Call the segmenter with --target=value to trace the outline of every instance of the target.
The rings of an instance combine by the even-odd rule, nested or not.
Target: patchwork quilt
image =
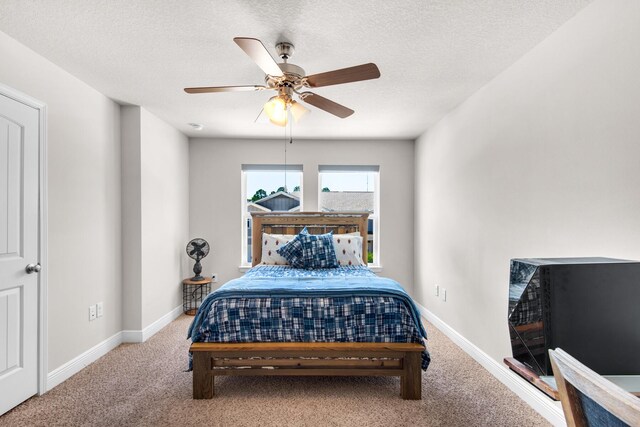
[[[242,277],[229,282],[207,296],[201,305],[189,330],[188,336],[195,342],[410,342],[423,343],[427,336],[414,303],[404,289],[396,282],[390,279],[378,277],[365,266],[345,266],[336,268],[307,270],[284,266],[259,265],[251,269]],[[431,360],[426,349],[422,355],[422,368],[426,370]]]

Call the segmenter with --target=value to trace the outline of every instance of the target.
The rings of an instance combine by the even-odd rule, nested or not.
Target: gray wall
[[[120,127],[119,106],[114,102],[0,31],[0,82],[48,104],[48,207],[49,217],[48,230],[48,328],[49,333],[48,366],[51,371],[121,330],[121,252]],[[104,316],[92,322],[88,321],[88,306],[100,301],[104,302]]]
[[[188,258],[184,250],[188,241],[189,221],[189,150],[188,137],[141,107],[142,137],[141,174],[142,214],[142,329],[143,329],[173,309],[182,304],[182,279],[189,276]]]
[[[380,213],[381,227],[380,231],[382,275],[395,279],[411,291],[413,284],[413,163],[414,145],[412,141],[401,140],[389,141],[348,141],[298,140],[287,147],[287,159],[289,164],[303,164],[303,206],[305,211],[318,211],[318,165],[344,164],[349,165],[380,165],[380,180],[381,202]],[[283,140],[249,140],[195,139],[191,138],[190,144],[190,237],[204,237],[211,245],[211,253],[203,262],[203,273],[218,273],[221,284],[241,274],[238,268],[241,260],[241,213],[243,208],[241,193],[241,164],[284,164]]]
[[[640,68],[640,2],[597,0],[434,126],[416,142],[416,220],[415,271],[417,300],[472,342],[498,361],[511,354],[506,324],[510,257],[604,256],[640,259],[640,80],[637,73]],[[435,283],[448,290],[448,302],[442,302],[434,296]]]
[[[141,167],[141,119],[140,106],[122,106],[121,111],[122,170],[122,313],[122,330],[140,330],[142,325],[142,204]]]
[[[181,304],[181,280],[184,276],[187,259],[184,250],[188,236],[188,140],[184,135],[140,107],[123,107],[122,118],[119,105],[68,73],[0,31],[0,82],[48,104],[48,257],[48,370],[52,371],[124,329],[123,319],[127,322],[126,329],[141,330]],[[104,301],[104,316],[89,323],[88,306]]]
[[[122,253],[123,267],[123,330],[142,330],[182,303],[181,282],[186,273],[187,259],[184,249],[188,240],[188,141],[187,137],[143,108],[136,106],[124,106],[121,111],[123,152],[123,179],[122,183],[123,205],[122,213],[123,221]]]

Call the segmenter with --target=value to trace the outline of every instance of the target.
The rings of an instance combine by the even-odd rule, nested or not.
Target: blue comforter
[[[304,270],[283,266],[258,266],[253,268],[242,277],[229,282],[207,296],[201,305],[189,330],[189,336],[193,342],[421,342],[427,336],[415,305],[404,289],[396,282],[390,279],[377,277],[367,267],[342,267],[334,269]],[[430,359],[426,350],[423,355],[423,369],[428,366]]]

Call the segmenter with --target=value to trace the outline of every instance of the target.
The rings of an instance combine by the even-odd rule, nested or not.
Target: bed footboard
[[[190,350],[193,354],[193,399],[211,399],[214,395],[214,378],[218,375],[252,376],[257,375],[305,376],[399,376],[401,380],[401,395],[403,399],[414,400],[421,400],[421,353],[424,349],[423,345],[416,343],[232,343],[192,343]]]

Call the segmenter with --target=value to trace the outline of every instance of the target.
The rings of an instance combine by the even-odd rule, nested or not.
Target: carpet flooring
[[[211,400],[191,400],[191,372],[184,372],[189,342],[184,338],[192,317],[182,316],[143,344],[123,344],[79,373],[41,397],[34,397],[0,417],[1,426],[311,426],[547,426],[547,422],[434,327],[427,324],[432,364],[423,377],[423,397],[421,401],[404,401],[399,396],[399,378],[382,377],[216,377],[216,396]]]

